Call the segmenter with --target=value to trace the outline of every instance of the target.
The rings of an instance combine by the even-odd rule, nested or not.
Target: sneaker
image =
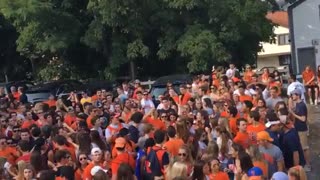
[[[310,105],[313,105],[313,103],[312,99],[309,99]]]
[[[311,172],[311,165],[305,165],[304,168],[305,172]]]
[[[318,101],[316,100],[315,99],[314,105],[318,105]]]

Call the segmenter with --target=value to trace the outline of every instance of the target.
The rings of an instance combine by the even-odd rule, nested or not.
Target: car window
[[[158,100],[159,95],[164,95],[164,94],[166,91],[167,90],[166,87],[153,87],[151,90],[151,96],[155,98],[155,100]],[[179,85],[174,85],[173,87],[174,89],[177,94],[180,94]]]

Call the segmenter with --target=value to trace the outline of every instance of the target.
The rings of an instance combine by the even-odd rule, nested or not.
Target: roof
[[[285,11],[277,11],[275,12],[268,12],[266,16],[266,18],[270,20],[273,23],[281,26],[286,27],[288,28],[289,26],[288,17],[288,13]]]
[[[178,85],[183,84],[192,83],[192,79],[191,75],[185,74],[182,74],[178,75],[173,75],[163,76],[159,78],[154,82],[153,86],[166,86],[168,82],[170,82],[174,85]]]

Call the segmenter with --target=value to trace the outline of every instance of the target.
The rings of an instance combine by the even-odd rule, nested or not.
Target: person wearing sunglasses
[[[75,172],[75,180],[83,179],[82,175],[84,170],[87,166],[89,163],[87,155],[84,153],[80,153],[77,160],[76,164],[76,168],[77,168]]]
[[[229,178],[228,174],[220,170],[220,161],[217,159],[213,159],[211,162],[211,172],[212,172],[209,177],[210,177],[210,179],[226,180],[229,180]]]
[[[178,162],[180,162],[186,165],[187,167],[187,174],[188,176],[192,175],[194,161],[191,153],[190,147],[187,145],[183,145],[179,148],[178,153]]]

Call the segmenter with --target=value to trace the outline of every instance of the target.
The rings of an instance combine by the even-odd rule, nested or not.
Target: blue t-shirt
[[[299,116],[305,116],[306,118],[306,120],[305,122],[304,122],[296,118],[295,119],[295,123],[294,125],[296,130],[299,131],[307,131],[308,129],[307,124],[306,122],[307,122],[307,108],[306,104],[302,101],[298,103],[296,103],[295,114]]]
[[[305,160],[302,148],[299,137],[297,131],[293,128],[287,132],[282,134],[280,138],[280,142],[281,146],[280,145],[281,150],[282,150],[286,168],[288,169],[294,166],[294,162],[293,153],[296,151],[298,151],[299,155],[299,165],[304,166],[305,164]]]
[[[141,180],[142,178],[140,172],[141,172],[140,167],[141,169],[141,158],[147,155],[146,154],[142,149],[139,149],[138,153],[137,151],[136,165],[135,170],[135,174],[138,180]]]

